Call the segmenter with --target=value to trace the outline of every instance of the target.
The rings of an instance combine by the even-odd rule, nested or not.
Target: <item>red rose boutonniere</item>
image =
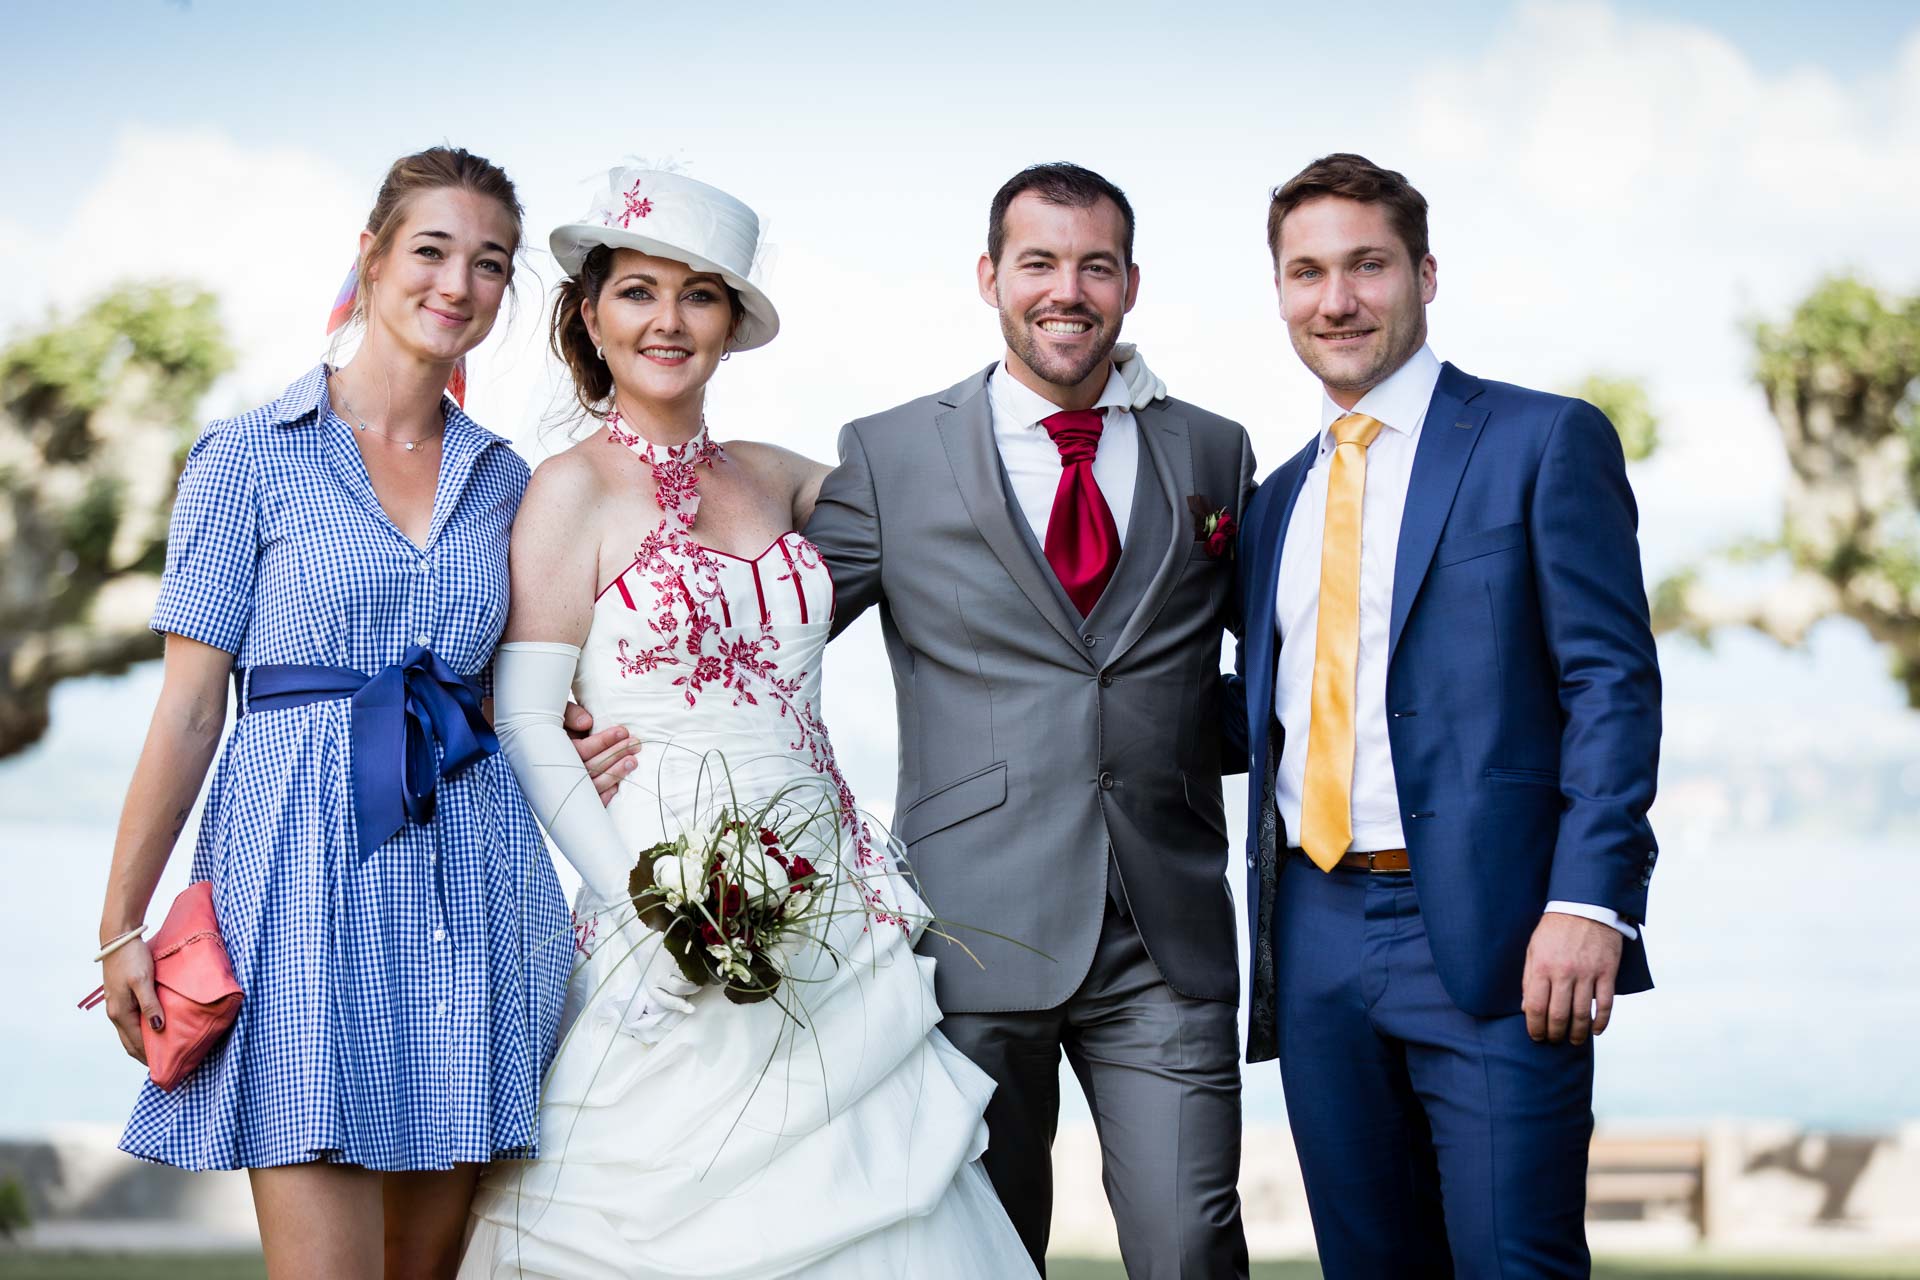
[[[1215,559],[1232,558],[1237,530],[1237,525],[1231,512],[1225,508],[1213,509],[1204,496],[1197,495],[1188,497],[1188,505],[1195,518],[1195,539],[1205,543],[1209,556]]]

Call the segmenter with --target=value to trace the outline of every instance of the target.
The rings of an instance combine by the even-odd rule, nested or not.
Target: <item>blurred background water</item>
[[[1602,1122],[1693,1122],[1720,1117],[1788,1120],[1815,1129],[1879,1131],[1920,1111],[1920,934],[1912,876],[1920,849],[1920,719],[1885,695],[1886,680],[1865,641],[1838,627],[1817,639],[1812,659],[1782,657],[1759,645],[1709,657],[1680,642],[1665,646],[1670,726],[1655,826],[1663,847],[1647,927],[1657,990],[1622,1000],[1601,1045],[1595,1111]],[[69,682],[56,692],[52,731],[38,746],[0,767],[0,837],[6,886],[0,890],[0,958],[18,1025],[30,1028],[31,1051],[6,1054],[0,1093],[0,1134],[31,1135],[63,1123],[121,1124],[143,1072],[122,1055],[103,1017],[73,1009],[99,972],[88,960],[118,808],[159,686],[156,663],[121,676]],[[891,723],[869,717],[841,727],[834,716],[837,689],[871,678],[874,636],[866,626],[831,651],[826,713],[856,790],[883,814],[892,779]],[[1247,1122],[1276,1122],[1285,1115],[1275,1067],[1246,1069]],[[164,903],[186,880],[185,842],[155,900]],[[1065,1124],[1085,1118],[1077,1087],[1063,1088]],[[1749,700],[1755,685],[1769,690],[1765,703]]]

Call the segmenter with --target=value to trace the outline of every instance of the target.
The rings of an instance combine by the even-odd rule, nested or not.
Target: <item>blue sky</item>
[[[31,222],[58,212],[63,175],[132,119],[158,127],[218,126],[242,143],[308,142],[352,165],[447,136],[479,150],[521,133],[532,110],[542,131],[637,146],[640,132],[727,136],[737,146],[810,116],[833,124],[828,149],[901,140],[923,114],[964,109],[977,128],[1018,130],[1033,144],[1083,128],[1144,129],[1154,138],[1172,89],[1184,114],[1218,108],[1217,128],[1247,128],[1284,114],[1334,123],[1343,111],[1333,84],[1362,93],[1438,54],[1468,53],[1497,41],[1523,5],[1396,3],[1364,5],[1115,3],[1103,6],[1098,28],[1023,4],[928,6],[906,18],[897,6],[867,3],[790,6],[760,1],[684,8],[678,17],[627,5],[385,4],[280,5],[111,0],[101,4],[5,4],[6,42],[0,54],[0,109],[13,125],[5,142],[11,205]],[[1696,24],[1727,40],[1764,73],[1814,67],[1845,78],[1887,73],[1917,14],[1904,0],[1786,3],[1621,1],[1611,7],[1624,16]]]

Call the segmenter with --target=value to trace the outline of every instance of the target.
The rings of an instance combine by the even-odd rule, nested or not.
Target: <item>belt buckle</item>
[[[1367,851],[1364,855],[1366,862],[1366,868],[1369,873],[1398,874],[1406,872],[1409,868],[1406,850],[1400,849]],[[1379,863],[1379,858],[1389,854],[1394,855],[1392,865],[1382,867]]]

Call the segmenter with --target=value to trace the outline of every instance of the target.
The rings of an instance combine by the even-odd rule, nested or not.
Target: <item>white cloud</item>
[[[31,273],[7,305],[14,324],[38,320],[48,305],[70,308],[127,279],[181,279],[214,291],[238,357],[236,370],[214,397],[218,411],[269,398],[325,350],[324,322],[335,291],[352,257],[371,193],[336,166],[313,154],[290,148],[247,148],[214,131],[178,132],[138,126],[123,130],[66,220],[23,250],[0,226],[0,254],[10,264],[24,260]]]
[[[1920,31],[1903,44],[1894,74],[1844,82],[1823,71],[1761,72],[1726,38],[1694,23],[1625,16],[1603,3],[1526,4],[1505,33],[1470,58],[1439,59],[1418,77],[1403,100],[1414,146],[1404,166],[1431,199],[1442,285],[1433,320],[1443,352],[1477,373],[1555,387],[1598,369],[1644,375],[1663,414],[1670,451],[1641,474],[1649,551],[1666,561],[1734,535],[1765,531],[1774,518],[1785,472],[1777,433],[1750,378],[1752,318],[1783,316],[1823,274],[1852,270],[1893,291],[1920,287],[1920,97]]]
[[[1853,220],[1885,201],[1912,203],[1916,179],[1911,164],[1891,163],[1920,145],[1920,97],[1910,74],[1920,67],[1920,35],[1910,38],[1900,56],[1901,74],[1843,84],[1824,71],[1799,70],[1763,75],[1725,36],[1684,21],[1625,17],[1604,3],[1538,1],[1521,7],[1512,28],[1476,59],[1436,65],[1417,81],[1409,101],[1431,106],[1415,117],[1416,144],[1466,171],[1503,172],[1522,179],[1529,196],[1549,207],[1590,215],[1596,211],[1636,218],[1663,208],[1683,216],[1690,206],[1729,207],[1755,195],[1767,198],[1747,211],[1762,223],[1811,215],[1830,220]]]

